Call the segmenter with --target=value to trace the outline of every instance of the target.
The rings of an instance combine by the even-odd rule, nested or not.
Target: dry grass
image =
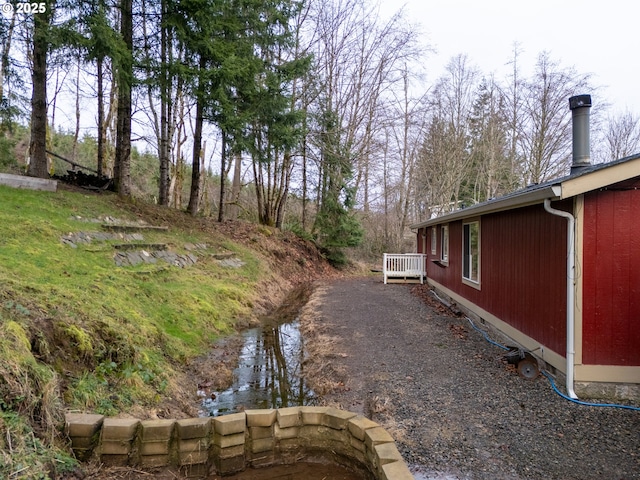
[[[327,287],[319,286],[311,296],[300,313],[300,329],[305,341],[305,360],[304,364],[305,374],[305,379],[311,388],[319,395],[324,395],[334,390],[346,381],[346,367],[331,361],[336,358],[343,358],[347,355],[339,349],[339,338],[327,334],[325,325],[326,319],[321,316],[318,308],[327,292]]]
[[[13,409],[28,419],[43,435],[44,439],[52,443],[57,434],[57,427],[63,419],[63,409],[59,393],[59,384],[58,375],[51,369],[39,363],[33,356],[25,330],[19,323],[12,321],[5,321],[0,328],[0,358],[4,359],[0,367],[0,396],[4,408]]]
[[[60,427],[63,417],[63,411],[59,395],[59,385],[57,376],[43,367],[39,367],[28,358],[24,361],[3,357],[3,362],[0,368],[0,452],[0,478],[57,478],[55,472],[59,469],[67,471],[73,469],[73,460],[61,454],[55,445],[62,445],[60,434]]]

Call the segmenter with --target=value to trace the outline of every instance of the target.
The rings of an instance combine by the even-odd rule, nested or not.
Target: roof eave
[[[432,219],[422,222],[410,225],[410,229],[416,229],[482,215],[514,209],[536,204],[541,203],[546,199],[557,200],[562,198],[562,188],[560,184],[555,184],[538,189],[480,204],[469,207]]]
[[[569,198],[591,191],[600,189],[605,187],[640,175],[640,153],[623,159],[610,165],[605,166],[600,170],[569,178],[562,182],[562,199]]]

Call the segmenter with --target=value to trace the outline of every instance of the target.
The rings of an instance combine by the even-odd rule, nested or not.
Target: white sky
[[[612,113],[629,110],[638,116],[640,112],[640,2],[633,0],[537,0],[530,2],[513,0],[405,0],[381,0],[383,12],[396,10],[404,4],[409,20],[420,23],[425,35],[425,42],[437,51],[427,55],[425,62],[429,81],[433,81],[444,73],[444,67],[453,56],[466,52],[470,61],[485,74],[495,73],[497,80],[506,79],[510,68],[507,64],[513,56],[514,42],[518,42],[522,53],[520,59],[525,77],[533,70],[538,54],[544,50],[563,67],[574,67],[579,74],[592,74],[592,84],[603,87],[600,92],[575,92],[592,94],[594,107],[600,97],[610,103]]]

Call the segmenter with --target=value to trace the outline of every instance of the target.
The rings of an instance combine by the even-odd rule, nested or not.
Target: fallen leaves
[[[466,339],[467,335],[468,335],[468,331],[461,325],[450,324],[449,327],[450,330],[456,338],[461,339]]]

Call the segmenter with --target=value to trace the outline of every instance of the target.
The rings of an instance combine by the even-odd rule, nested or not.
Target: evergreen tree
[[[298,5],[287,2],[267,2],[267,22],[262,26],[263,30],[256,39],[262,65],[261,81],[257,83],[248,99],[252,116],[252,122],[249,129],[249,142],[253,168],[260,223],[281,228],[294,164],[294,156],[302,138],[303,112],[297,107],[293,87],[296,80],[302,77],[308,72],[310,65],[310,57],[305,55],[297,56],[293,49],[293,38],[289,25],[292,17],[297,14]]]
[[[295,10],[296,3],[289,0],[183,0],[170,5],[167,20],[175,29],[177,39],[185,45],[187,61],[182,72],[191,95],[196,104],[196,120],[193,153],[191,196],[188,211],[194,214],[198,211],[200,180],[201,131],[203,122],[210,121],[221,130],[224,146],[221,157],[221,194],[219,220],[224,219],[225,188],[226,174],[230,165],[229,157],[236,157],[243,152],[251,152],[257,165],[273,162],[274,158],[285,154],[293,143],[291,127],[296,115],[291,112],[287,84],[301,70],[300,62],[281,62],[289,38],[288,23]],[[268,209],[260,209],[263,223],[274,223],[282,201],[273,208],[271,190],[267,196]],[[286,168],[282,173],[286,177]]]
[[[53,16],[53,2],[48,0],[44,2],[44,11],[33,15],[32,60],[33,64],[32,69],[31,122],[31,133],[29,153],[30,159],[28,174],[35,177],[44,178],[49,178],[48,161],[46,151],[47,123],[47,59],[50,43],[50,23]]]
[[[252,30],[251,18],[258,15],[259,9],[251,8],[251,0],[189,0],[173,1],[169,0],[165,25],[174,29],[176,38],[185,48],[185,59],[179,71],[184,80],[185,88],[195,101],[196,109],[192,162],[192,182],[188,211],[195,215],[199,209],[200,189],[200,159],[202,147],[201,133],[205,119],[214,122],[221,130],[225,145],[233,142],[241,129],[242,121],[233,101],[243,81],[252,81],[255,75],[255,57],[252,44],[245,42],[243,37]],[[222,182],[224,177],[227,148],[223,148],[222,159]]]
[[[120,0],[120,33],[125,46],[125,52],[117,68],[118,96],[116,138],[116,149],[114,163],[114,181],[116,190],[118,194],[125,197],[131,194],[130,162],[131,158],[132,102],[133,77],[133,0]]]
[[[106,167],[106,157],[105,87],[106,65],[109,61],[118,68],[130,54],[120,35],[114,28],[111,21],[108,7],[104,0],[94,0],[83,5],[83,9],[79,21],[79,26],[81,38],[79,46],[85,51],[85,61],[96,63],[97,96],[97,164],[96,169],[99,176],[104,176]]]
[[[507,129],[507,120],[501,94],[492,79],[482,81],[478,89],[478,93],[470,115],[470,163],[468,175],[463,184],[460,197],[464,204],[468,205],[484,201],[504,194],[513,190],[517,184],[517,180],[511,173],[511,163],[509,157],[509,147]]]
[[[319,245],[326,251],[327,257],[332,263],[339,265],[347,262],[343,249],[347,247],[354,247],[360,244],[363,236],[363,231],[360,223],[355,216],[352,210],[354,206],[354,189],[349,187],[349,183],[353,178],[352,162],[345,153],[350,151],[339,143],[338,118],[335,113],[328,109],[322,114],[320,121],[321,131],[321,159],[323,168],[321,180],[319,209],[315,221],[313,231]]]

